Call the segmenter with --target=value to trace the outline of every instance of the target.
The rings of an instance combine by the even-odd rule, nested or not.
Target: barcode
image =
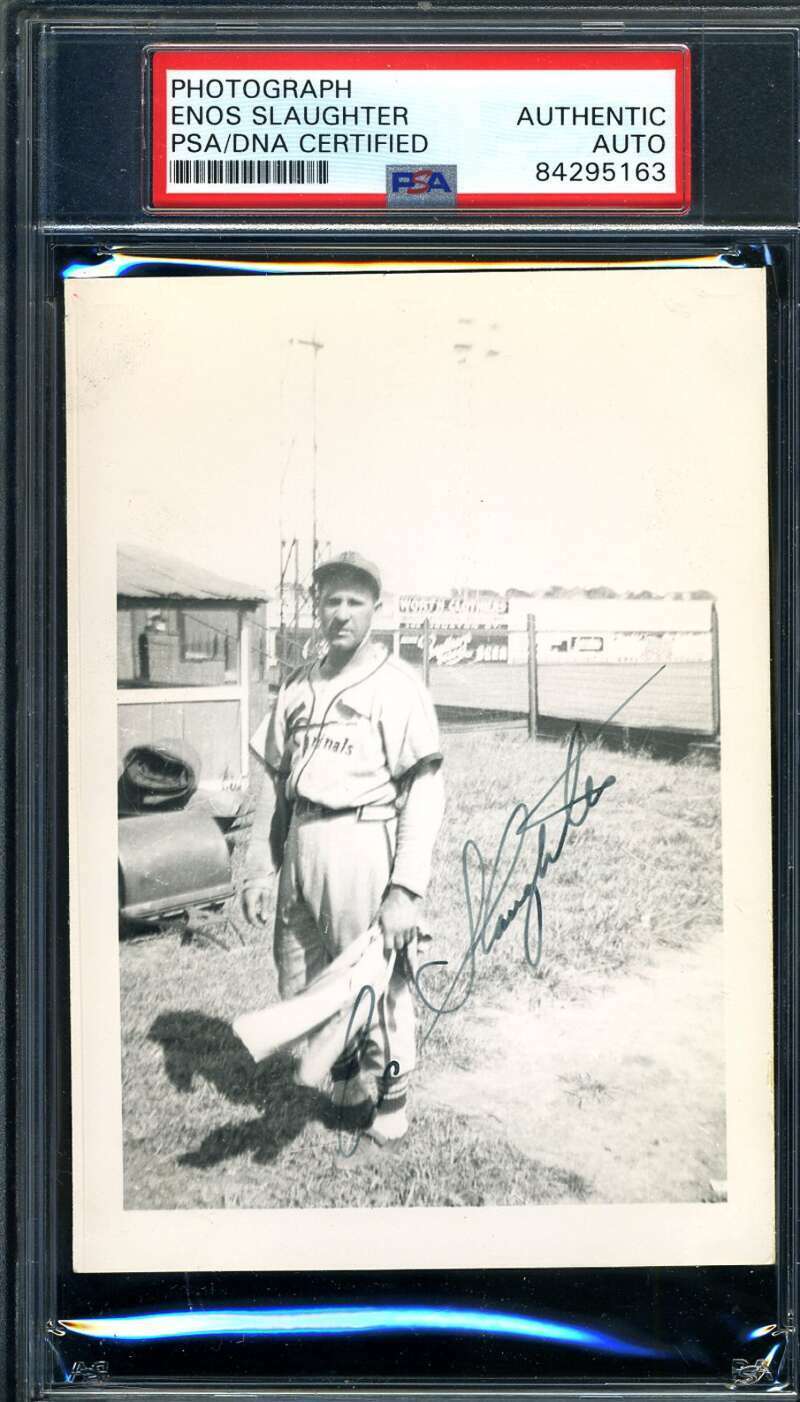
[[[218,185],[226,187],[244,185],[286,185],[325,184],[329,183],[329,164],[328,160],[172,159],[169,163],[169,180],[172,185]]]

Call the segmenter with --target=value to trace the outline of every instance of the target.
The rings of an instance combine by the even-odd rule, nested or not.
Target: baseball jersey
[[[301,798],[335,809],[394,803],[402,780],[423,761],[440,762],[438,723],[430,695],[413,668],[375,644],[368,644],[335,678],[324,678],[316,661],[293,671],[281,688],[271,715],[262,722],[251,741],[253,749],[271,770],[285,779],[288,798]]]

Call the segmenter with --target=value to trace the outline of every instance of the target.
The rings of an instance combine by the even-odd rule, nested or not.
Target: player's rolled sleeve
[[[444,785],[439,767],[432,764],[423,764],[410,782],[402,808],[399,814],[395,858],[392,871],[392,884],[401,886],[421,897],[425,895],[431,874],[433,848],[442,820],[444,809]]]
[[[285,774],[287,770],[286,755],[287,732],[286,725],[286,698],[284,688],[280,688],[275,704],[270,712],[262,720],[250,740],[250,748],[273,774]]]
[[[243,880],[245,889],[250,885],[258,885],[271,876],[274,870],[270,844],[270,833],[272,817],[275,804],[275,796],[269,775],[265,773],[261,787],[253,808],[251,829],[244,863]]]
[[[250,740],[250,748],[267,770],[253,809],[252,824],[244,867],[244,885],[259,884],[274,872],[277,865],[272,838],[276,813],[285,802],[283,788],[286,758],[286,712],[284,691],[282,687],[271,711],[262,720]]]

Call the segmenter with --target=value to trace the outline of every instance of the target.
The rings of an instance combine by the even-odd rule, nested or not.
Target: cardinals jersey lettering
[[[428,691],[410,666],[374,644],[370,645],[334,678],[324,678],[317,661],[294,671],[280,689],[272,714],[261,723],[251,742],[253,749],[274,773],[285,778],[288,798],[300,797],[333,809],[392,804],[396,798],[403,778],[424,761],[441,762],[437,718]]]

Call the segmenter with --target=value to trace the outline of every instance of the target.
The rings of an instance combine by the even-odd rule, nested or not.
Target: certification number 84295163
[[[657,182],[664,181],[666,177],[664,162],[594,161],[577,161],[552,163],[540,160],[536,165],[536,181],[598,182],[597,181],[633,180],[641,182],[653,181]]]

